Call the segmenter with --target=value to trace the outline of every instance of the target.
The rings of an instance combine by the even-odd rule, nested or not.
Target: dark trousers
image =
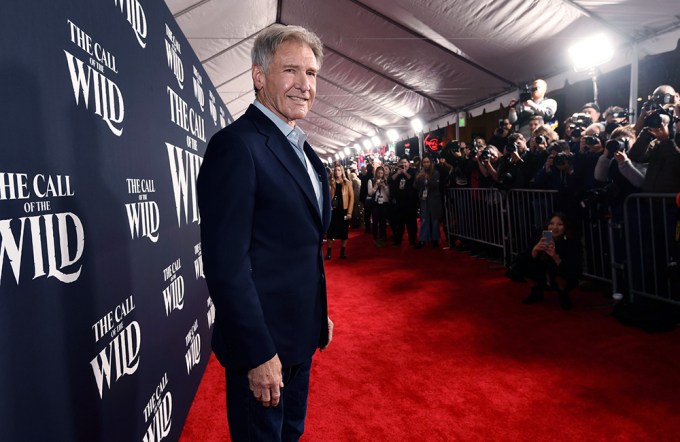
[[[311,364],[311,360],[282,370],[284,387],[282,391],[280,402],[276,407],[264,407],[261,402],[257,401],[249,387],[247,372],[236,372],[226,369],[227,398],[227,414],[231,438],[233,442],[250,441],[284,442],[291,441],[298,441],[303,433],[306,414]]]
[[[377,240],[386,240],[386,231],[388,208],[388,203],[381,204],[373,203],[373,212],[372,216],[373,220],[373,224],[372,228],[373,238]]]
[[[417,244],[417,209],[411,204],[400,204],[398,201],[394,208],[394,215],[395,223],[394,228],[395,238],[395,242],[401,243],[405,228],[407,228],[409,243],[413,245]]]

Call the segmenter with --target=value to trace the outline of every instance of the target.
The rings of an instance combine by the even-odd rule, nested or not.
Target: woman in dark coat
[[[523,300],[523,304],[531,304],[543,301],[544,297],[544,290],[551,288],[557,291],[560,304],[563,309],[568,310],[573,306],[568,292],[577,286],[582,270],[582,257],[580,241],[574,237],[567,235],[567,223],[565,215],[561,213],[556,213],[551,216],[543,234],[540,239],[531,250],[531,258],[528,263],[527,276],[537,282],[536,286],[532,288],[531,292],[527,298]]]
[[[326,260],[331,259],[332,255],[332,244],[335,239],[341,239],[340,259],[346,259],[346,248],[348,240],[348,233],[349,225],[354,207],[354,197],[353,184],[347,177],[345,169],[342,165],[337,164],[333,167],[329,185],[332,211],[331,221],[327,235],[327,249]]]
[[[440,176],[433,163],[431,158],[427,156],[422,159],[420,171],[416,177],[414,184],[417,190],[420,203],[420,214],[421,220],[419,237],[420,241],[417,247],[422,247],[426,241],[431,241],[433,247],[437,247],[439,239],[439,221],[443,213],[439,182]]]

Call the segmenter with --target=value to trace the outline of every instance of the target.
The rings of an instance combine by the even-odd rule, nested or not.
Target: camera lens
[[[599,142],[599,138],[595,136],[586,136],[585,139],[585,144],[592,146],[597,145]]]

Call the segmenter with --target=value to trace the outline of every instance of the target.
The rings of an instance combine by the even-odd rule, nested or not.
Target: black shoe
[[[326,260],[330,260],[332,256],[331,255],[331,251],[329,250],[326,255],[325,258]]]
[[[558,291],[558,296],[560,305],[562,309],[567,310],[571,310],[573,306],[572,302],[567,291]]]
[[[526,304],[525,305],[538,303],[543,301],[544,299],[543,291],[538,287],[533,287],[535,288],[532,288],[530,293],[522,302],[522,304]]]
[[[432,247],[434,248],[438,248],[439,246],[439,242],[436,240],[435,240],[431,242]]]
[[[422,242],[418,242],[415,246],[414,245],[415,249],[420,249],[424,247],[424,242],[420,241]]]
[[[346,252],[345,253],[345,248],[343,248],[345,247],[341,248],[341,250],[339,258],[342,259],[347,259]]]

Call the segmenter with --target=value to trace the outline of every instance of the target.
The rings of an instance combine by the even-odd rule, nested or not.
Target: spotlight
[[[372,144],[375,147],[379,147],[383,144],[382,143],[379,137],[375,136],[371,138]]]
[[[580,72],[587,71],[611,60],[614,55],[614,49],[610,41],[605,34],[601,33],[587,38],[579,39],[580,40],[568,49],[575,71]]]
[[[396,142],[397,141],[399,136],[398,132],[394,129],[391,129],[387,131],[387,135],[388,139],[392,142]]]
[[[362,150],[361,149],[361,146],[357,143],[355,143],[353,147],[358,151]]]
[[[421,120],[417,118],[411,120],[411,123],[412,127],[416,133],[419,133],[423,131],[423,124]]]
[[[373,147],[371,141],[368,139],[367,139],[362,142],[364,143],[362,143],[365,150],[369,150]]]

